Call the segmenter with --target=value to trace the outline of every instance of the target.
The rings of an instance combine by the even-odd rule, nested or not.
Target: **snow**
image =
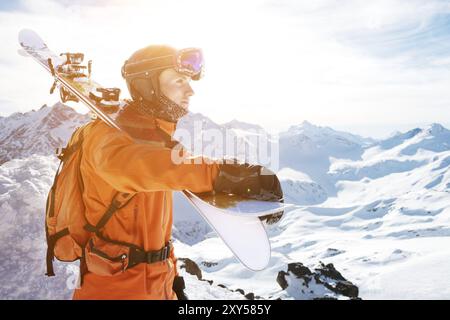
[[[43,106],[38,110],[31,111],[24,114],[20,113],[15,113],[8,117],[0,117],[0,164],[12,159],[26,157],[34,154],[47,155],[54,154],[55,148],[62,147],[68,139],[75,128],[89,121],[89,116],[79,114],[72,109],[60,103],[56,103],[53,107]]]
[[[67,286],[65,281],[69,281],[73,275],[71,265],[58,264],[55,272],[68,277],[56,278],[46,278],[45,273],[45,266],[46,245],[44,229],[45,205],[47,193],[57,167],[57,163],[52,156],[44,156],[34,155],[26,159],[18,159],[12,160],[0,166],[0,251],[3,257],[0,262],[0,277],[2,284],[0,288],[0,298],[5,299],[70,299],[71,291]]]
[[[228,300],[241,300],[246,299],[239,293],[230,291],[215,285],[211,285],[207,282],[198,281],[196,277],[181,270],[180,276],[184,277],[186,287],[189,288],[187,293],[188,299],[193,300],[217,300],[221,299]]]
[[[317,295],[301,294],[302,283],[293,281],[286,291],[276,282],[278,272],[285,271],[288,263],[300,262],[312,270],[321,262],[332,263],[343,276],[357,286],[361,299],[450,299],[450,131],[438,124],[433,124],[404,133],[397,133],[381,142],[304,123],[291,128],[280,136],[280,167],[279,175],[287,201],[298,205],[286,212],[278,224],[267,229],[272,249],[272,256],[267,268],[258,272],[252,272],[241,265],[229,250],[180,194],[174,193],[174,231],[176,256],[189,258],[198,264],[205,279],[214,281],[212,285],[180,270],[185,277],[188,297],[198,299],[244,299],[243,295],[229,290],[242,289],[266,299],[309,299],[330,293],[313,282],[310,286]],[[0,165],[0,249],[5,259],[0,260],[0,299],[69,299],[77,271],[76,264],[55,263],[57,277],[45,278],[45,256],[44,213],[46,196],[58,163],[48,148],[47,155],[30,154],[25,150],[15,153],[15,158]],[[53,138],[32,133],[39,132],[47,108],[28,114],[15,114],[6,118],[0,118],[1,128],[0,152],[23,145],[47,145]],[[73,127],[73,117],[63,117],[64,113],[53,119],[58,124],[55,135],[67,138]],[[10,146],[7,137],[10,132],[18,132],[25,123],[34,127],[17,144]],[[248,125],[234,121],[223,126],[235,131],[244,140],[250,132]],[[192,116],[205,122],[210,127],[221,127],[199,114]],[[241,239],[245,242],[245,234],[238,234]],[[217,284],[224,284],[228,289],[222,288]]]
[[[294,203],[301,205],[306,204],[316,204],[321,203],[327,199],[327,193],[320,184],[315,182],[305,173],[288,168],[282,168],[277,174],[282,186],[285,202]]]

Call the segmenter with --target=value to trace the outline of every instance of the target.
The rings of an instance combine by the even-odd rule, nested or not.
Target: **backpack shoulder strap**
[[[107,223],[111,219],[113,215],[117,210],[126,206],[136,194],[124,193],[117,192],[113,198],[110,205],[95,226],[88,223],[84,227],[88,232],[98,233]]]

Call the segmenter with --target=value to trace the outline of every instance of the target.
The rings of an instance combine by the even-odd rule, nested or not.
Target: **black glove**
[[[245,163],[225,163],[219,165],[219,173],[214,183],[214,191],[239,195],[243,197],[251,199],[267,201],[282,202],[283,194],[280,183],[276,175],[268,169],[259,165],[252,165]]]
[[[185,285],[184,278],[179,276],[175,276],[172,289],[175,293],[177,296],[178,300],[189,300],[187,295],[184,293]]]

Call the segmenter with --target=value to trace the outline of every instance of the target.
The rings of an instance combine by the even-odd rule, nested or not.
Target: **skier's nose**
[[[188,82],[187,84],[186,93],[185,93],[187,97],[193,96],[195,93],[192,88],[190,84]]]

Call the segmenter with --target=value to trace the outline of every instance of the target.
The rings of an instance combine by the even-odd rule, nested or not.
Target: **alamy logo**
[[[279,139],[278,135],[271,135],[261,129],[248,129],[244,130],[219,128],[203,128],[203,121],[193,121],[193,130],[183,129],[177,129],[173,137],[182,144],[172,150],[172,161],[176,164],[200,164],[204,162],[208,163],[209,160],[231,162],[235,161],[261,165],[276,173],[279,168]],[[188,153],[182,152],[185,147]]]

